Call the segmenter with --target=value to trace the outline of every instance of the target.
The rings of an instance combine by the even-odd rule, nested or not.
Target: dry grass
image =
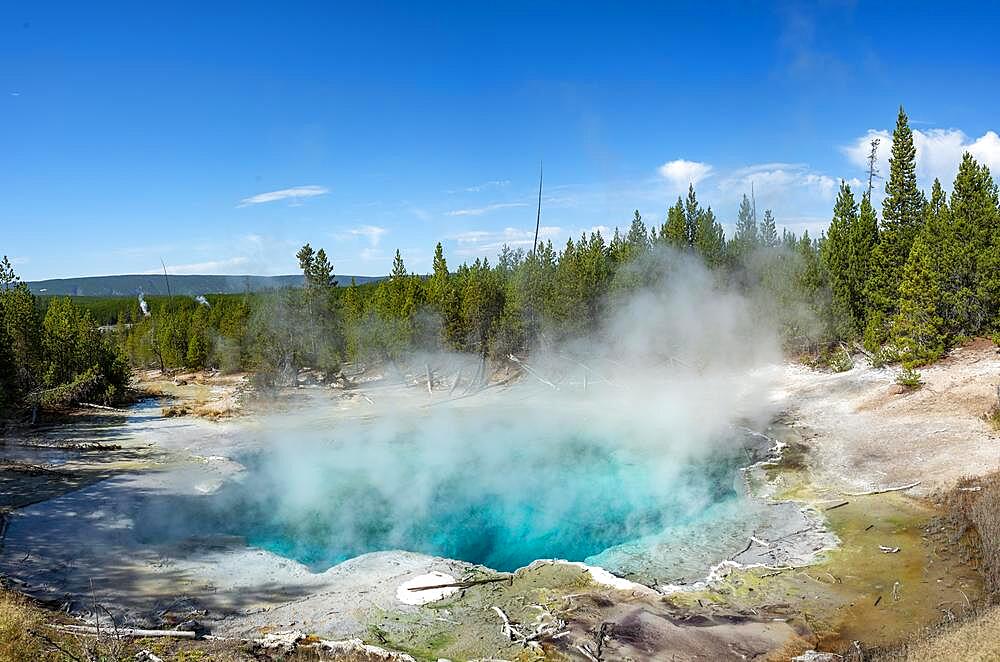
[[[50,626],[55,623],[79,623],[64,614],[46,609],[16,592],[0,589],[0,662],[134,662],[139,651],[148,650],[164,660],[171,662],[246,662],[263,659],[248,652],[246,644],[240,641],[210,641],[163,638],[153,639],[135,639],[116,637],[106,621],[102,624],[109,628],[99,641],[94,636],[80,636],[64,632]]]
[[[0,660],[12,662],[33,662],[46,659],[46,654],[42,645],[42,641],[30,633],[41,628],[44,621],[41,611],[36,609],[24,598],[13,593],[1,592],[0,597]]]
[[[978,568],[983,577],[988,595],[995,601],[1000,601],[1000,472],[980,477],[963,479],[954,490],[945,495],[942,500],[949,517],[956,529],[958,537],[968,543],[974,553]]]
[[[868,652],[863,657],[864,662],[923,662],[935,660],[954,662],[1000,662],[1000,607],[995,607],[960,623],[943,626],[938,630],[903,646],[891,650]]]

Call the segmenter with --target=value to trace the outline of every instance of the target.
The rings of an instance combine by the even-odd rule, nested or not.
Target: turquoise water
[[[248,473],[214,497],[220,529],[246,537],[248,543],[300,562],[317,572],[366,552],[400,549],[462,560],[509,572],[542,557],[583,561],[610,548],[671,529],[710,524],[720,507],[740,501],[733,479],[740,456],[717,454],[667,469],[639,453],[612,448],[602,440],[579,437],[523,443],[501,455],[483,456],[471,449],[445,463],[438,458],[425,458],[419,442],[404,437],[395,439],[381,466],[367,467],[345,456],[361,450],[355,445],[320,444],[311,450],[309,463],[288,465],[273,453],[262,452],[240,458]]]

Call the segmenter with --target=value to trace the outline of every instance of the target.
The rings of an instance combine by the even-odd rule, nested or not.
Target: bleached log
[[[555,390],[559,390],[555,384],[544,378],[523,362],[518,359],[513,354],[509,354],[509,359],[523,368],[527,372],[541,382]]]
[[[115,630],[105,628],[103,633],[110,634],[114,634],[119,637],[140,638],[170,637],[196,639],[197,635],[194,631],[176,630],[152,630],[125,628],[119,628]],[[92,626],[60,625],[50,625],[52,628],[74,634],[90,635],[97,636],[99,633],[99,628]]]
[[[91,408],[122,413],[127,412],[124,409],[107,406],[91,403],[83,402],[79,402],[79,406]]]
[[[910,489],[921,484],[923,481],[915,481],[913,483],[901,486],[889,488],[872,490],[871,491],[855,493],[844,492],[840,493],[846,496],[853,496],[853,497],[873,495],[906,490]]]
[[[503,623],[503,630],[504,634],[509,640],[513,640],[513,631],[509,619],[502,609],[496,606],[493,606],[493,609],[498,615],[501,619]]]

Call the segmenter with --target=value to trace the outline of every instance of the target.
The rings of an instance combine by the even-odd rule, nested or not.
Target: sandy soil
[[[910,493],[921,496],[952,485],[963,476],[984,474],[1000,469],[1000,435],[981,418],[996,401],[1000,372],[1000,350],[991,342],[980,340],[955,349],[945,360],[920,370],[925,384],[919,390],[899,392],[894,382],[899,368],[870,369],[859,356],[854,369],[841,373],[820,373],[799,365],[785,364],[774,398],[777,404],[788,411],[803,432],[810,455],[810,466],[818,483],[837,486],[849,493],[898,486],[921,481]]]

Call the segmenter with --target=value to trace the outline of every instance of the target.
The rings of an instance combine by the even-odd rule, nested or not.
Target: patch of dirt
[[[150,394],[172,398],[172,403],[163,408],[163,417],[174,417],[192,415],[215,420],[237,416],[243,413],[246,395],[250,387],[250,379],[247,373],[224,374],[217,371],[183,372],[169,372],[165,374],[158,370],[144,370],[135,373],[138,388]]]
[[[864,491],[921,482],[911,493],[924,496],[953,485],[965,475],[979,475],[1000,469],[1000,437],[983,417],[995,403],[1000,382],[1000,354],[990,341],[977,341],[955,349],[945,360],[921,370],[924,385],[916,390],[901,392],[894,388],[898,368],[869,368],[859,358],[854,369],[840,373],[821,373],[798,365],[786,365],[777,401],[792,412],[808,443],[811,471],[819,482],[841,487],[845,491]]]

